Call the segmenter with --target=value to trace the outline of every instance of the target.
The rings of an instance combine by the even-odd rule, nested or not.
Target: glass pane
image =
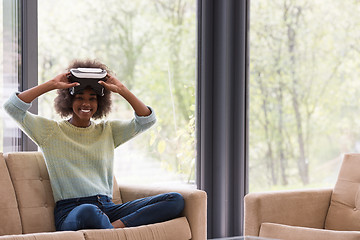
[[[360,152],[360,124],[358,115],[360,108],[359,54],[360,21],[358,20],[360,5],[360,1],[347,1],[325,0],[312,1],[294,0],[289,1],[279,0],[270,1],[255,0],[251,2],[250,50],[250,152],[249,156],[250,170],[250,191],[257,191],[292,188],[333,187],[336,181],[343,154],[350,152]]]
[[[128,88],[146,104],[154,108],[158,119],[157,124],[151,129],[116,149],[115,170],[118,181],[130,183],[177,183],[194,184],[195,154],[194,130],[195,126],[195,112],[196,18],[196,0],[176,1],[156,1],[142,0],[130,1],[110,0],[106,1],[100,0],[87,1],[83,0],[72,1],[38,0],[39,26],[39,83],[46,81],[63,71],[74,58],[95,58],[105,63]],[[128,103],[119,96],[113,96],[113,110],[109,118],[129,119],[133,117],[133,112]],[[56,95],[55,91],[42,96],[39,101],[39,115],[55,119],[60,119],[53,110],[53,100]]]
[[[1,36],[0,47],[0,70],[1,74],[0,85],[0,113],[2,117],[0,119],[0,152],[11,152],[20,150],[20,138],[21,134],[15,122],[3,111],[2,106],[4,102],[10,95],[12,93],[18,90],[19,84],[18,84],[20,77],[21,50],[20,27],[20,6],[18,5],[18,1],[8,0],[0,0],[0,32]]]

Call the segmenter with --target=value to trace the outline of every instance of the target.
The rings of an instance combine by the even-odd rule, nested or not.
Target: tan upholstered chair
[[[310,239],[323,240],[337,240],[360,239],[360,154],[345,154],[336,185],[333,189],[300,190],[259,193],[250,193],[245,198],[245,235],[258,236],[280,239],[299,240]]]
[[[16,240],[20,239],[25,240],[40,240],[51,239],[55,240],[76,239],[125,240],[134,240],[138,239],[159,240],[175,239],[183,240],[187,239],[202,240],[206,239],[206,192],[194,189],[157,188],[142,186],[119,186],[114,181],[113,198],[114,203],[119,203],[137,199],[143,197],[150,196],[165,192],[176,191],[182,194],[185,200],[185,208],[181,217],[165,222],[137,227],[120,229],[94,230],[85,230],[73,232],[55,232],[53,209],[55,205],[49,178],[43,156],[40,152],[19,152],[4,154],[0,153],[0,240]]]

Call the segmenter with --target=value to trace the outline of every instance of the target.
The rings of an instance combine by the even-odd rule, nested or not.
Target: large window
[[[20,22],[21,20],[19,2],[12,0],[1,0],[0,3],[0,74],[0,130],[0,152],[5,152],[16,151],[20,149],[20,140],[21,134],[15,122],[11,120],[9,116],[5,114],[2,108],[3,102],[9,97],[11,93],[18,90],[20,75],[21,53],[21,41]]]
[[[130,1],[108,0],[78,1],[68,0],[59,1],[51,0],[38,0],[39,83],[45,82],[64,70],[73,59],[95,58],[103,62],[116,73],[116,77],[149,106],[154,107],[158,120],[157,124],[150,130],[116,149],[115,169],[117,178],[122,182],[135,183],[174,182],[179,183],[194,184],[195,174],[195,114],[196,20],[196,0],[181,1],[155,0],[138,0]],[[133,117],[133,112],[128,104],[119,96],[113,96],[113,110],[109,118],[127,119]],[[41,96],[39,103],[39,115],[55,119],[59,119],[52,107],[56,91]]]
[[[2,105],[3,102],[5,97],[3,91],[4,93],[4,83],[3,64],[3,41],[4,43],[3,37],[4,33],[3,35],[3,3],[1,0],[0,5],[0,32],[1,36],[0,47],[0,77],[1,75],[0,82],[0,90],[1,88],[0,95],[0,104]],[[0,121],[0,129],[3,131],[0,131],[0,152],[3,152],[4,128],[4,114],[2,111],[2,107],[0,112],[1,116]]]
[[[277,0],[271,1],[251,0],[250,51],[250,123],[249,135],[250,140],[249,151],[250,191],[258,191],[291,188],[314,187],[329,187],[334,185],[344,152],[360,152],[360,122],[358,116],[360,112],[360,83],[358,79],[360,74],[360,23],[358,16],[360,1],[348,1],[324,0],[314,1],[292,0]]]

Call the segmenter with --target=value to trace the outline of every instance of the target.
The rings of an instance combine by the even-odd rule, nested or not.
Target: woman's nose
[[[90,106],[90,101],[89,101],[86,100],[82,102],[82,106]]]

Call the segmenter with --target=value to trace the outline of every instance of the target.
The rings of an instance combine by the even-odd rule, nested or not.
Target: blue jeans
[[[98,195],[89,197],[61,200],[57,202],[54,211],[56,231],[74,231],[82,229],[108,229],[113,228],[111,223],[120,219],[126,227],[131,227],[165,221],[178,217],[184,208],[184,198],[178,193],[167,193],[155,196],[139,199],[121,204],[117,205],[113,203],[109,197],[102,195]]]

